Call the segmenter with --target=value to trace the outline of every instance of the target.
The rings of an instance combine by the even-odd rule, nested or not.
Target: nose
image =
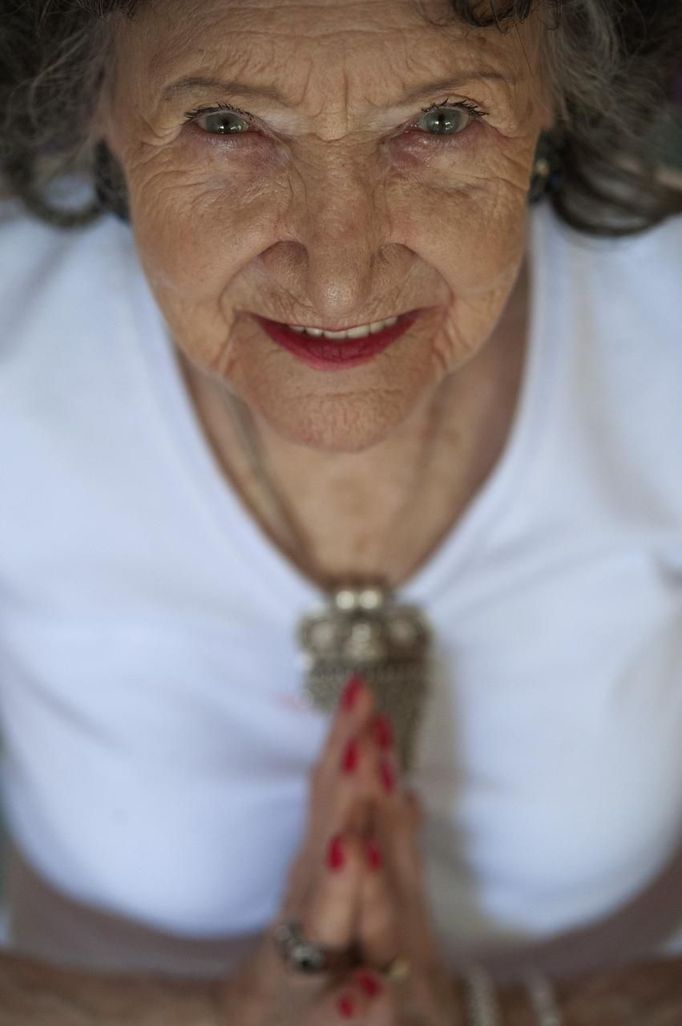
[[[342,326],[358,323],[357,319],[375,311],[384,296],[395,293],[395,281],[390,288],[388,222],[381,182],[363,166],[345,161],[329,159],[323,168],[301,177],[290,207],[288,219],[290,245],[294,250],[294,264],[297,269],[294,295],[312,312],[319,326]]]

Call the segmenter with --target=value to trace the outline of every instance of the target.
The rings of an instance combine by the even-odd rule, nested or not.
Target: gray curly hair
[[[544,20],[546,69],[557,112],[556,125],[549,141],[562,169],[548,196],[561,219],[578,230],[599,235],[623,235],[642,231],[682,211],[682,193],[663,183],[658,174],[661,131],[675,115],[675,90],[682,50],[682,4],[677,0],[477,0],[450,0],[451,15],[474,27],[508,31],[538,8]],[[122,173],[102,142],[93,137],[93,114],[110,65],[115,19],[132,19],[145,0],[0,0],[0,176],[5,192],[21,200],[34,215],[66,227],[87,223],[109,209],[126,218],[125,183]],[[81,210],[65,209],[54,200],[54,183],[74,172],[94,184],[93,197]]]

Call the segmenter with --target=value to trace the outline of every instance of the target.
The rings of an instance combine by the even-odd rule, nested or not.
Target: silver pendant
[[[361,674],[375,694],[378,708],[389,716],[395,729],[397,755],[404,770],[411,769],[418,729],[428,695],[431,680],[430,651],[432,632],[421,611],[415,606],[398,604],[391,590],[381,584],[347,583],[330,590],[328,605],[324,610],[305,616],[297,632],[306,674],[304,690],[311,703],[322,712],[329,713],[335,709],[346,681],[353,671]]]

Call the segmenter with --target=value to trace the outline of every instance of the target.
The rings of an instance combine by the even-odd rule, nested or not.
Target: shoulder
[[[667,284],[679,281],[682,268],[682,216],[675,216],[639,235],[613,239],[574,240],[573,244],[575,248],[590,254],[591,258],[603,266],[606,272],[611,268],[619,273],[630,273],[645,277],[652,284],[658,279]]]
[[[656,511],[661,521],[673,525],[676,540],[682,526],[682,402],[682,287],[682,217],[673,218],[641,235],[617,239],[600,239],[583,236],[565,227],[551,211],[545,210],[535,228],[541,315],[539,323],[547,350],[551,351],[552,382],[558,402],[557,421],[563,442],[583,468],[594,475],[594,494],[604,494],[612,487],[612,507],[640,505],[652,519]]]
[[[38,282],[46,284],[53,279],[65,279],[68,273],[77,273],[84,285],[100,271],[103,263],[115,253],[119,255],[130,239],[130,231],[109,215],[83,228],[65,229],[51,225],[31,216],[15,200],[0,201],[0,264],[2,271],[0,278],[0,318],[5,324],[8,312],[13,307],[23,307],[27,298],[26,289]]]
[[[563,319],[575,335],[574,344],[578,349],[623,357],[625,350],[633,356],[638,353],[653,369],[654,363],[671,361],[678,374],[682,372],[682,340],[679,327],[682,317],[682,216],[673,217],[641,234],[619,238],[599,238],[577,232],[564,224],[547,204],[533,219],[531,242],[546,318],[556,330],[558,319]]]
[[[0,264],[2,271],[0,278],[0,320],[4,328],[14,312],[21,309],[26,299],[23,286],[28,286],[32,280],[39,279],[50,265],[69,244],[67,234],[28,215],[18,202],[4,200],[0,205]]]
[[[0,387],[4,394],[14,386],[31,385],[53,367],[58,374],[68,374],[68,367],[92,346],[93,329],[118,318],[121,305],[129,291],[126,284],[135,265],[132,232],[114,218],[106,217],[83,228],[65,229],[50,225],[28,215],[17,202],[0,202]]]
[[[601,280],[611,280],[615,284],[636,278],[655,290],[649,299],[654,302],[667,287],[676,294],[668,299],[678,298],[680,277],[682,273],[682,215],[672,217],[662,223],[636,235],[611,238],[597,237],[576,231],[563,223],[546,203],[538,212],[535,230],[535,241],[543,246],[546,258],[558,262],[564,259],[578,276],[581,269]],[[643,287],[632,296],[633,300],[644,291]],[[615,296],[604,296],[605,301],[612,302]],[[619,297],[627,302],[628,296]]]

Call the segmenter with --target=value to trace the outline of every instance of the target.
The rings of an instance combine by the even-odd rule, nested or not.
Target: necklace
[[[394,726],[397,754],[404,770],[413,765],[418,730],[432,681],[432,631],[424,614],[418,607],[401,602],[385,576],[331,579],[318,566],[304,533],[284,496],[268,463],[256,424],[247,406],[231,392],[226,394],[227,403],[243,449],[281,530],[288,536],[286,546],[289,554],[321,588],[321,607],[302,618],[297,627],[296,635],[304,674],[303,692],[314,707],[325,713],[331,713],[338,703],[343,687],[352,673],[360,674],[374,693],[378,709],[389,716]],[[399,510],[398,518],[416,490],[411,487],[405,503]]]

